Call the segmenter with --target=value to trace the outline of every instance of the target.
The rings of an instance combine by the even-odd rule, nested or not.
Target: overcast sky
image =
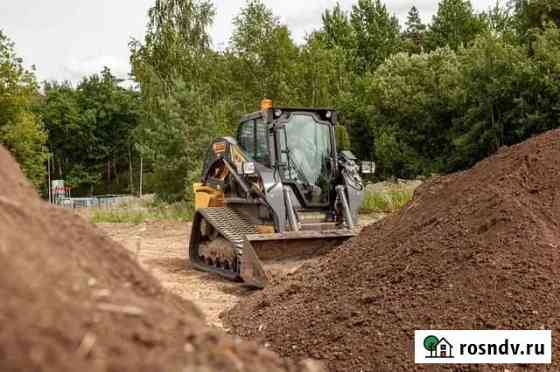
[[[0,0],[0,27],[16,44],[16,49],[27,65],[36,65],[39,80],[52,79],[78,81],[82,76],[100,71],[103,66],[109,66],[118,77],[126,77],[130,71],[128,42],[131,38],[142,39],[147,21],[147,11],[155,0]],[[320,17],[324,9],[334,6],[337,0],[264,0],[280,18],[281,22],[288,25],[296,42],[301,42],[307,34],[320,26]],[[232,19],[244,4],[246,0],[214,0],[217,10],[215,23],[211,30],[214,47],[223,48],[227,43],[232,31]],[[414,4],[419,9],[424,20],[428,22],[437,8],[437,0],[386,0],[387,7],[404,22],[408,9]],[[473,6],[479,10],[487,10],[495,0],[472,0]],[[340,0],[341,5],[347,10],[358,0]]]

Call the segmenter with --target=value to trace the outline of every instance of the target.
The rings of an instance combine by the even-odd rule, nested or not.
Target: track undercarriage
[[[322,229],[320,224],[310,224],[309,229],[295,232],[259,234],[256,227],[250,223],[240,214],[230,208],[224,207],[199,209],[193,221],[192,233],[189,250],[191,264],[198,269],[218,274],[231,280],[241,281],[253,287],[264,288],[268,282],[268,277],[263,265],[263,261],[293,258],[304,258],[324,253],[358,233],[355,229],[335,228],[330,224],[323,224]]]

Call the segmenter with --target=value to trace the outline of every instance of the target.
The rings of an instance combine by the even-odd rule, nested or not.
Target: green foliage
[[[366,193],[362,207],[361,213],[393,213],[401,209],[413,198],[413,191],[388,191],[386,192],[366,192]]]
[[[14,45],[0,30],[0,144],[4,145],[12,152],[25,174],[35,186],[39,187],[44,182],[46,174],[45,162],[47,157],[44,147],[47,139],[47,135],[40,119],[34,112],[35,102],[38,96],[37,86],[33,72],[26,70],[23,65],[22,59],[15,54]]]
[[[49,134],[48,146],[53,156],[53,177],[64,179],[68,185],[74,189],[74,194],[133,191],[134,180],[131,176],[133,158],[138,159],[134,146],[133,130],[137,127],[141,114],[139,93],[119,87],[120,80],[113,76],[110,70],[105,68],[102,72],[85,78],[74,88],[66,83],[46,83],[44,89],[44,99],[40,112]]]
[[[144,211],[135,210],[101,209],[94,209],[91,213],[90,221],[95,224],[106,223],[125,223],[138,225],[148,220],[148,213]]]
[[[131,42],[133,74],[139,82],[145,96],[156,99],[160,90],[170,94],[173,88],[174,80],[178,78],[188,81],[195,79],[208,67],[198,63],[200,58],[204,57],[208,51],[210,42],[207,30],[211,23],[215,13],[213,6],[210,1],[170,0],[156,0],[154,5],[149,11],[149,21],[144,43],[135,40]],[[147,103],[157,104],[154,100]]]
[[[138,129],[138,136],[145,148],[143,151],[152,162],[151,166],[155,177],[154,187],[160,197],[166,200],[176,200],[181,199],[185,196],[185,192],[191,189],[190,183],[195,179],[200,177],[200,165],[208,147],[217,128],[211,125],[215,123],[214,110],[206,105],[208,99],[205,92],[189,86],[185,83],[177,80],[173,95],[159,98],[159,109],[150,116]]]
[[[534,134],[558,127],[559,87],[558,70],[559,32],[556,26],[550,25],[546,29],[535,33],[534,41],[530,47],[511,43],[505,34],[481,34],[468,48],[460,47],[456,53],[450,49],[438,49],[432,52],[416,55],[397,54],[389,58],[372,74],[363,79],[365,108],[362,118],[368,122],[369,132],[373,134],[375,155],[381,177],[414,177],[420,174],[444,173],[469,167],[481,159],[494,153],[502,146],[517,143]]]
[[[554,23],[558,26],[560,26],[560,0],[534,0],[525,2],[527,22],[529,29],[534,28],[544,28],[550,22]]]
[[[291,39],[288,29],[277,20],[261,1],[249,1],[246,6],[234,20],[235,29],[231,39],[231,46],[221,54],[209,49],[207,29],[210,25],[214,11],[209,3],[188,0],[166,1],[161,0],[150,11],[150,22],[144,43],[132,42],[132,54],[133,74],[140,84],[146,115],[137,131],[141,152],[149,162],[154,182],[154,190],[165,200],[191,199],[191,184],[200,177],[200,167],[212,138],[233,133],[242,114],[255,110],[263,97],[273,98],[276,103],[289,105],[302,102],[308,91],[295,91],[294,86],[297,78],[310,72],[301,72],[296,69],[294,62],[299,60],[299,51]],[[189,38],[189,43],[178,42]],[[169,67],[180,64],[180,69]]]
[[[314,34],[309,39],[307,43],[301,50],[299,59],[300,63],[297,67],[296,74],[298,82],[309,82],[306,84],[294,84],[293,95],[293,100],[295,104],[307,107],[317,107],[336,106],[340,96],[344,92],[348,90],[351,82],[346,65],[347,61],[347,55],[341,47],[326,48],[322,36],[318,34]]]
[[[403,48],[410,53],[421,53],[424,49],[424,43],[425,34],[427,27],[426,25],[422,23],[418,9],[414,6],[412,6],[407,16],[406,26],[407,26],[406,30],[403,35],[403,41],[404,43]]]
[[[192,220],[193,207],[190,203],[180,202],[171,204],[154,202],[147,205],[139,205],[123,206],[118,208],[108,209],[93,209],[91,212],[90,221],[93,223],[115,223],[140,224],[148,221],[152,221],[156,220],[161,221],[188,221]]]
[[[433,50],[439,47],[444,47],[448,46],[455,50],[462,46],[467,46],[475,39],[477,35],[484,31],[486,27],[483,16],[475,14],[469,0],[442,0],[439,4],[437,13],[434,17],[426,35],[426,46],[428,50]]]
[[[358,73],[363,73],[368,71],[372,71],[378,66],[389,56],[399,50],[401,46],[400,31],[398,20],[395,16],[390,14],[385,5],[379,0],[358,0],[357,4],[352,6],[352,12],[350,17],[355,36],[355,57],[354,66]]]
[[[349,51],[355,49],[355,35],[353,27],[350,23],[348,15],[342,10],[339,3],[331,10],[327,9],[322,16],[323,29],[320,31],[322,40],[327,48],[333,48],[338,47]]]
[[[47,140],[47,133],[43,128],[41,123],[33,113],[29,112],[21,112],[7,124],[0,128],[0,141],[12,151],[28,179],[38,188],[41,186],[45,179],[46,172],[45,165],[47,158],[47,154],[44,150],[44,145]]]
[[[482,16],[485,20],[489,31],[504,38],[504,39],[515,40],[516,35],[515,17],[511,6],[503,6],[500,0],[496,0],[496,4],[485,13]]]
[[[49,134],[48,147],[54,155],[54,174],[84,192],[127,189],[134,192],[139,156],[144,160],[146,186],[167,201],[192,200],[192,183],[198,180],[207,147],[215,136],[234,135],[241,115],[257,110],[260,99],[271,98],[278,106],[335,106],[339,110],[338,149],[351,149],[360,159],[377,161],[379,177],[409,178],[464,169],[503,146],[513,144],[545,130],[558,127],[560,108],[560,36],[558,28],[558,0],[515,0],[507,7],[498,2],[485,12],[476,13],[468,0],[442,0],[430,26],[423,24],[417,8],[411,7],[404,31],[380,0],[357,0],[348,13],[338,4],[323,14],[321,28],[308,35],[302,46],[293,42],[290,32],[261,0],[249,0],[233,21],[234,29],[229,45],[222,50],[213,50],[208,32],[216,12],[210,0],[156,0],[149,13],[149,21],[144,40],[130,42],[132,70],[139,91],[124,90],[109,70],[84,79],[75,89],[67,84],[46,84],[38,114],[29,113],[38,91],[32,75],[24,70],[5,37],[0,38],[0,83],[0,133],[34,178],[41,179],[41,141],[45,141],[39,118],[44,121]],[[375,196],[369,198],[373,205],[383,203]]]
[[[476,161],[497,151],[501,146],[515,143],[527,137],[533,130],[528,133],[527,109],[532,110],[526,104],[520,94],[531,90],[532,81],[536,72],[524,48],[508,44],[493,36],[485,36],[476,40],[471,48],[461,51],[459,59],[460,73],[459,83],[462,88],[453,99],[463,105],[461,115],[455,119],[454,152],[452,158],[452,169],[458,169],[470,166]]]
[[[133,74],[140,85],[145,113],[140,125],[135,132],[140,152],[146,160],[151,171],[154,191],[164,200],[177,200],[187,198],[191,182],[201,176],[199,172],[205,151],[213,136],[226,133],[230,129],[232,119],[238,113],[232,109],[233,102],[219,99],[224,91],[229,91],[230,85],[222,77],[233,65],[228,54],[221,56],[210,50],[207,30],[211,23],[214,13],[213,6],[208,2],[184,0],[170,1],[158,0],[149,13],[150,20],[144,42],[135,41],[131,43]]]
[[[234,30],[231,40],[231,51],[236,58],[234,73],[239,77],[238,84],[238,90],[239,98],[248,102],[258,102],[265,97],[272,99],[277,102],[290,103],[290,93],[295,71],[293,61],[298,59],[298,50],[291,39],[290,34],[286,26],[282,26],[269,9],[259,0],[251,0],[234,20]],[[251,75],[247,76],[248,71]]]
[[[416,55],[398,54],[391,57],[372,75],[367,78],[364,83],[367,87],[365,94],[368,104],[368,109],[365,115],[374,138],[375,152],[380,174],[384,176],[393,175],[402,178],[412,178],[419,174],[428,175],[441,172],[445,166],[445,159],[452,151],[450,140],[450,132],[456,109],[452,94],[460,88],[458,82],[458,62],[455,53],[449,49],[440,49],[433,53]]]
[[[418,9],[414,6],[412,6],[408,13],[407,18],[406,25],[407,27],[406,32],[413,35],[420,34],[426,30],[426,25],[422,23]]]
[[[345,127],[341,125],[337,125],[336,128],[337,150],[340,151],[351,150],[351,145],[350,138],[348,132]]]

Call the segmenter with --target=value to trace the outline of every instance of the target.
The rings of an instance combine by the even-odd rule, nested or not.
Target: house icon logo
[[[425,357],[427,358],[453,358],[453,345],[443,337],[441,338],[431,335],[425,338],[423,342],[424,347],[430,354]]]

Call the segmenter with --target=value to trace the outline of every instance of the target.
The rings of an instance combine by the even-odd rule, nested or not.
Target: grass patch
[[[89,215],[91,222],[96,223],[116,223],[139,224],[149,221],[163,220],[180,221],[191,221],[193,216],[194,209],[191,203],[183,202],[179,202],[171,204],[156,201],[154,202],[135,203],[130,205],[124,205],[118,208],[110,209],[92,209]],[[404,191],[367,192],[360,212],[363,214],[376,213],[392,213],[398,211],[412,199],[413,191]]]
[[[194,213],[194,207],[192,203],[182,202],[176,202],[178,203],[168,204],[165,203],[161,204],[157,204],[151,207],[150,210],[151,219],[158,220],[166,220],[187,221],[191,221]]]
[[[413,191],[388,191],[386,192],[379,192],[375,193],[371,192],[366,192],[361,212],[365,214],[370,213],[392,213],[398,211],[408,203],[412,199]]]
[[[141,210],[137,211],[124,209],[96,209],[91,211],[91,222],[96,223],[123,223],[140,224],[148,219],[148,213]]]
[[[161,220],[184,221],[191,221],[193,214],[193,208],[190,203],[182,202],[172,204],[160,203],[151,203],[145,206],[123,206],[119,208],[109,209],[92,209],[90,216],[91,223],[119,223],[140,224],[148,221]]]

